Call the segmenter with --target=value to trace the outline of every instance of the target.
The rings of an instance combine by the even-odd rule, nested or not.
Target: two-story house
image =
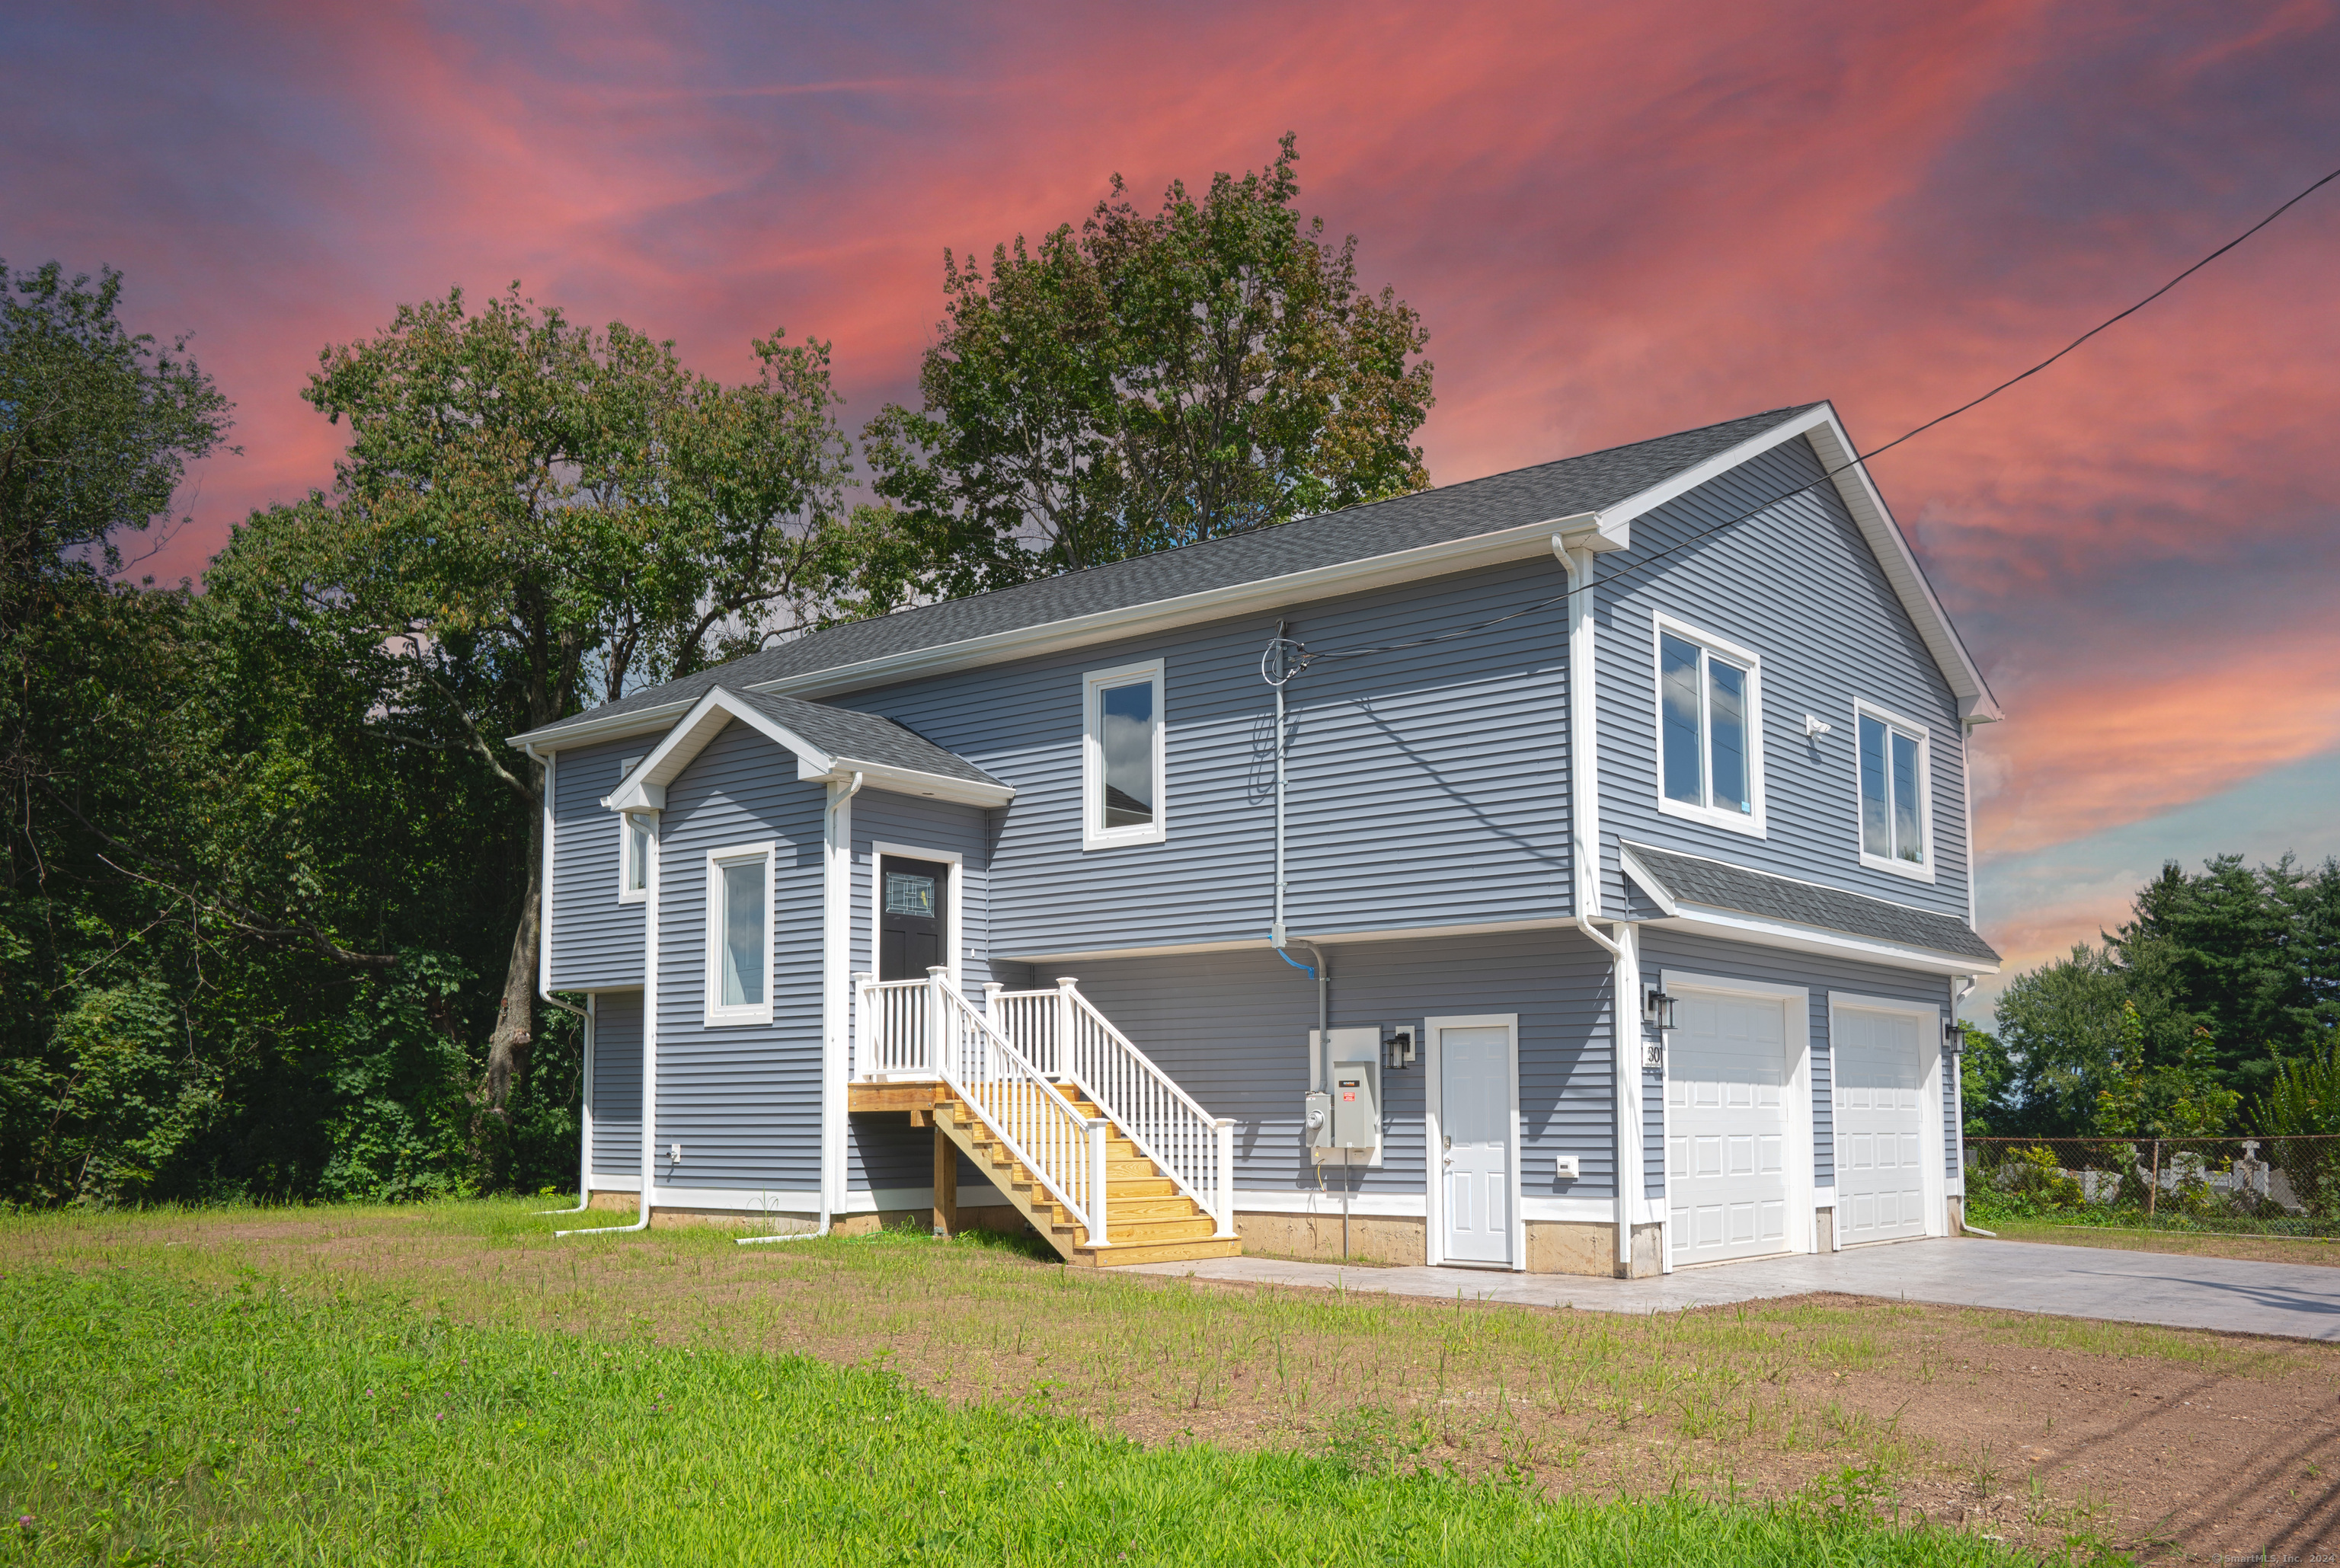
[[[1610,1275],[1948,1232],[1962,1194],[1952,1015],[1960,989],[1998,963],[1973,924],[1967,742],[1998,710],[1829,404],[1749,418],[835,628],[628,697],[513,740],[547,762],[543,990],[592,994],[583,1186],[639,1213],[785,1217],[812,1227],[1029,1220],[1070,1259],[1098,1264],[1205,1256],[1234,1249]]]

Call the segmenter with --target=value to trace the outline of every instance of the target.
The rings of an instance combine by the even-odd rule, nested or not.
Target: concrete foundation
[[[1662,1227],[1655,1223],[1632,1226],[1628,1262],[1619,1262],[1611,1254],[1611,1272],[1615,1277],[1637,1279],[1655,1277],[1662,1272]],[[1614,1228],[1604,1228],[1613,1242]]]
[[[1246,1252],[1319,1261],[1343,1260],[1343,1219],[1338,1214],[1315,1216],[1237,1211],[1235,1228]],[[1348,1220],[1348,1261],[1393,1266],[1419,1265],[1426,1258],[1426,1224],[1423,1218],[1353,1216]]]
[[[1527,1273],[1535,1274],[1562,1274],[1608,1277],[1616,1274],[1615,1226],[1592,1222],[1528,1221],[1526,1225]]]
[[[653,1208],[651,1222],[653,1229],[698,1225],[719,1225],[755,1232],[794,1229],[809,1230],[817,1224],[817,1214],[784,1212],[773,1215],[753,1212],[674,1208],[661,1205]],[[846,1237],[870,1235],[887,1228],[914,1228],[923,1233],[931,1229],[931,1208],[917,1208],[834,1216],[831,1233]],[[1012,1206],[960,1207],[957,1213],[959,1228],[1016,1234],[1029,1228],[1026,1218]],[[639,1213],[639,1196],[630,1192],[599,1191],[590,1196],[590,1209],[621,1214],[630,1220]]]
[[[1815,1252],[1824,1254],[1834,1251],[1834,1209],[1822,1207],[1815,1210]]]

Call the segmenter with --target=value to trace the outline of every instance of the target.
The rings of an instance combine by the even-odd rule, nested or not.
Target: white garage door
[[[1678,1000],[1674,1030],[1669,1037],[1668,1170],[1673,1256],[1679,1264],[1719,1261],[1780,1252],[1788,1249],[1787,1083],[1784,1002],[1686,991]]]
[[[1846,1245],[1927,1235],[1923,1148],[1921,1021],[1910,1014],[1839,1007],[1832,1027],[1837,1214]]]

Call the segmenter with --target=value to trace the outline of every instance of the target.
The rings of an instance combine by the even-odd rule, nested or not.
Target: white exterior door
[[[1673,1256],[1679,1264],[1712,1262],[1783,1252],[1790,1247],[1789,1206],[1786,1003],[1779,1000],[1687,991],[1678,999],[1668,1049],[1667,1157]]]
[[[1832,1018],[1833,1098],[1839,1222],[1845,1245],[1919,1237],[1928,1234],[1924,1148],[1924,1081],[1927,1069],[1919,1018],[1911,1014],[1839,1006]]]
[[[1451,1263],[1512,1264],[1512,1072],[1510,1028],[1502,1026],[1441,1026],[1437,1039],[1441,1091],[1440,1119],[1443,1148],[1434,1154],[1443,1159],[1443,1257]]]

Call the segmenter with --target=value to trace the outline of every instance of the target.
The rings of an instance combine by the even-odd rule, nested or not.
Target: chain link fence
[[[1966,1139],[1966,1215],[1986,1228],[1996,1220],[2024,1220],[2105,1228],[2295,1238],[2340,1238],[2340,1136],[2239,1139]]]

